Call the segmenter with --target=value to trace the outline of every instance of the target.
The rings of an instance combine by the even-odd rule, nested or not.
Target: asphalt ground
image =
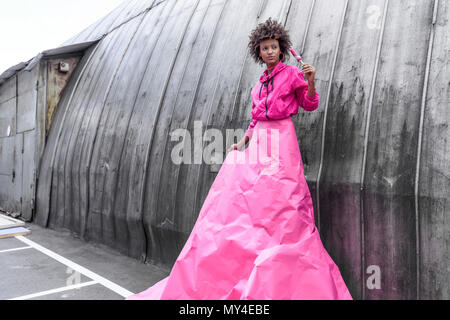
[[[67,231],[58,231],[42,228],[34,224],[26,224],[25,227],[32,231],[30,235],[0,239],[0,300],[124,300],[126,296],[143,291],[165,277],[169,275],[170,271],[151,265],[123,255],[106,246],[85,241],[78,238]]]

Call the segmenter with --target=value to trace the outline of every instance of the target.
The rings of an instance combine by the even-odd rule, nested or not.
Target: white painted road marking
[[[65,258],[50,250],[45,248],[38,244],[22,236],[16,236],[17,239],[23,242],[54,259],[63,264],[93,280],[124,297],[126,297],[135,294],[105,278],[81,266],[66,258]]]
[[[33,248],[30,246],[26,246],[28,247],[22,247],[18,248],[8,249],[0,251],[0,253],[9,252],[11,252],[21,250]]]
[[[66,291],[75,289],[92,285],[99,283],[96,281],[89,281],[91,282],[87,282],[69,286],[49,290],[37,293],[27,295],[10,299],[7,300],[25,300],[34,298],[51,294]]]

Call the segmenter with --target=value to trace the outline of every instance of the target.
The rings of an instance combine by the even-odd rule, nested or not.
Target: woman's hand
[[[240,143],[235,144],[231,145],[229,149],[228,148],[228,152],[230,152],[234,150],[238,150],[241,151],[244,146]]]
[[[307,81],[310,82],[314,82],[315,78],[315,75],[316,69],[312,66],[308,64],[304,64],[302,68],[302,70]]]

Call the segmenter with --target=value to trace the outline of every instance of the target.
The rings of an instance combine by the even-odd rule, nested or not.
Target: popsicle
[[[292,54],[297,60],[301,65],[302,68],[304,64],[304,63],[301,56],[292,48],[289,49]]]

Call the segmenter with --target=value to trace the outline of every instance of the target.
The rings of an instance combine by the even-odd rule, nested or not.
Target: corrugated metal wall
[[[447,141],[449,134],[450,73],[448,60],[450,48],[450,2],[443,0],[290,0],[278,1],[256,0],[228,0],[138,1],[126,1],[107,16],[65,43],[69,44],[90,40],[105,35],[98,45],[84,56],[66,89],[56,113],[42,160],[37,193],[37,223],[53,228],[68,228],[88,239],[108,244],[131,256],[168,267],[174,262],[191,231],[217,170],[206,164],[173,164],[169,156],[177,141],[171,141],[169,133],[181,127],[194,133],[194,121],[201,121],[204,129],[247,128],[251,118],[250,91],[264,69],[253,62],[246,48],[251,29],[271,16],[285,23],[297,50],[303,53],[305,61],[317,67],[316,85],[321,97],[319,109],[311,113],[302,112],[294,118],[308,182],[314,201],[316,219],[325,247],[339,267],[354,299],[448,299],[450,295],[449,203],[450,187],[450,154]]]

